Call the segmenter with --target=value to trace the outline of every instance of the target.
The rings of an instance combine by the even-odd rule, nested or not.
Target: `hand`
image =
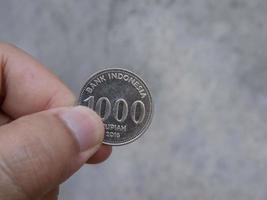
[[[15,199],[24,200],[36,199],[47,200],[57,199],[58,186],[75,172],[85,163],[97,163],[106,159],[111,154],[111,148],[107,146],[101,145],[103,138],[104,129],[101,120],[91,109],[79,106],[73,107],[75,100],[74,96],[61,81],[31,57],[17,48],[10,45],[0,43],[0,101],[1,105],[0,116],[0,199],[7,200]]]

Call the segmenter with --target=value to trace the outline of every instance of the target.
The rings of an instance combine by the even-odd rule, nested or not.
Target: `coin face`
[[[151,122],[153,108],[151,95],[147,86],[143,80],[135,74],[127,70],[121,69],[106,69],[91,76],[87,81],[81,91],[79,99],[79,105],[87,106],[95,111],[102,118],[105,129],[104,144],[113,145],[122,145],[130,143],[140,137],[148,128]]]

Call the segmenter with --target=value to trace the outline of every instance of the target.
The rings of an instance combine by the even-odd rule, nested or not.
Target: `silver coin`
[[[91,76],[87,81],[81,91],[79,99],[79,104],[93,109],[102,119],[104,124],[105,130],[104,140],[103,143],[109,145],[123,145],[132,142],[141,136],[147,129],[151,123],[153,108],[151,94],[145,82],[137,75],[130,71],[117,68],[119,69],[107,69],[99,72]]]

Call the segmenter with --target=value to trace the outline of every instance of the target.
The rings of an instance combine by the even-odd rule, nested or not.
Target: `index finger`
[[[1,109],[12,118],[15,119],[21,116],[60,106],[69,106],[74,104],[75,100],[74,96],[70,90],[55,76],[28,54],[14,46],[7,44],[0,43],[0,89]]]
[[[52,73],[25,52],[11,45],[0,43],[0,101],[2,110],[13,119],[26,115],[56,107],[67,106],[74,106],[75,98],[71,91]],[[104,161],[111,154],[111,147],[106,147],[102,146],[99,151],[87,162],[92,163],[98,163]]]

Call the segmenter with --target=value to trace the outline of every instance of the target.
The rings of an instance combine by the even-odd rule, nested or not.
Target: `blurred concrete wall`
[[[88,76],[97,70],[107,67],[124,67],[141,75],[148,83],[152,91],[155,103],[155,114],[152,127],[142,138],[130,145],[114,148],[114,152],[110,159],[101,165],[84,167],[79,172],[63,185],[61,192],[61,200],[101,200],[105,199],[118,200],[134,200],[138,199],[151,200],[226,200],[267,200],[267,194],[267,75],[267,1],[263,0],[130,0],[81,0],[77,1],[55,0],[38,1],[32,0],[0,0],[0,40],[12,42],[30,53],[55,72],[78,95],[80,88]]]

